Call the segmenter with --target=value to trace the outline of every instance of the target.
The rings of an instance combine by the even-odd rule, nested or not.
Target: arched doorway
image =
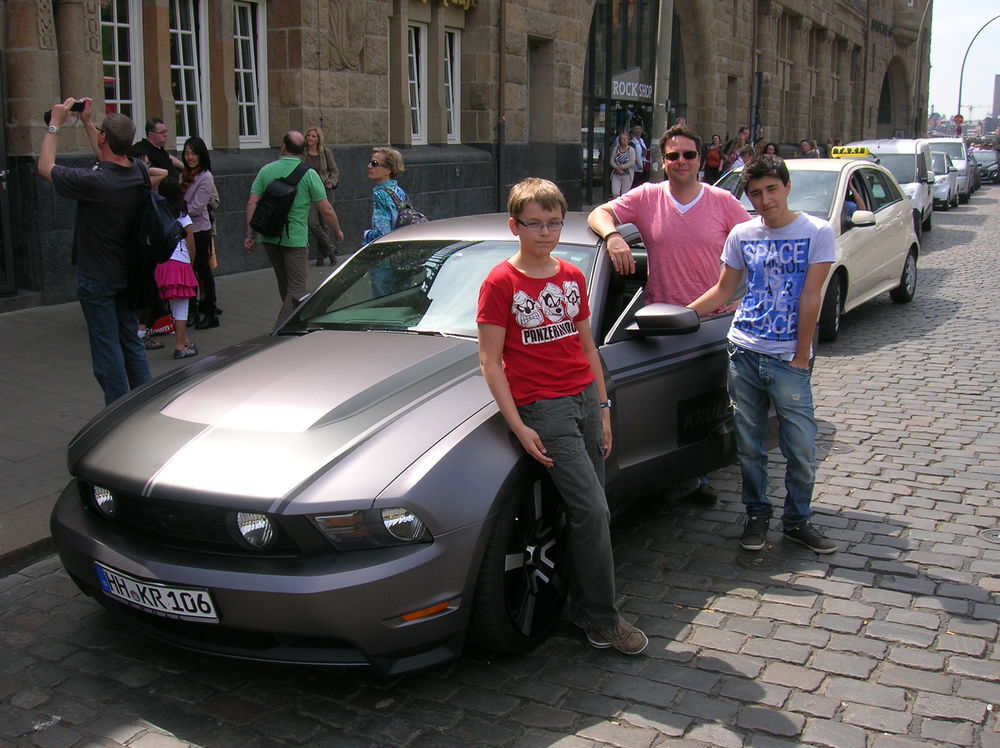
[[[893,58],[888,65],[881,84],[877,110],[876,129],[876,137],[881,138],[904,137],[913,125],[910,109],[914,104],[909,99],[910,88],[907,84],[907,76],[902,62],[897,58]]]

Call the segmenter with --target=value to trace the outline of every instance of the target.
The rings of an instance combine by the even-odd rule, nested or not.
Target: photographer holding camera
[[[126,155],[135,135],[135,125],[125,114],[108,113],[99,128],[92,121],[93,103],[91,98],[69,99],[53,106],[38,157],[38,174],[52,182],[57,195],[77,201],[71,260],[77,269],[77,295],[87,324],[94,374],[104,393],[106,405],[151,379],[146,353],[137,333],[136,317],[128,302],[128,282],[130,259],[134,254],[133,229],[141,207],[148,200],[142,168]],[[75,168],[55,164],[58,135],[73,111],[78,111],[90,143],[99,160],[95,166]]]

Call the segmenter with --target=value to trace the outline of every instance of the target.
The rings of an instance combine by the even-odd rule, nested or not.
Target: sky
[[[950,117],[956,113],[960,77],[962,81],[962,115],[970,120],[970,111],[968,107],[972,106],[972,120],[992,114],[994,77],[1000,73],[1000,18],[987,25],[969,47],[977,31],[991,19],[1000,14],[1000,0],[963,0],[960,4],[950,0],[935,0],[932,8],[929,95],[929,109]],[[962,61],[967,49],[969,51],[962,77]]]

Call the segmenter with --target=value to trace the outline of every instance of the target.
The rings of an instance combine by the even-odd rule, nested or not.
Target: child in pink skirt
[[[195,245],[191,219],[188,215],[184,194],[177,179],[173,177],[166,177],[161,181],[158,191],[167,202],[179,222],[186,230],[186,238],[178,243],[170,259],[157,265],[154,273],[160,299],[168,300],[175,327],[175,344],[174,359],[182,359],[198,355],[197,347],[187,336],[187,325],[189,300],[197,296],[198,283],[192,265],[195,254]]]

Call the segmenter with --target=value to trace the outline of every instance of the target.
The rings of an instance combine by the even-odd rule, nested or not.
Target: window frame
[[[168,31],[171,51],[170,70],[171,91],[175,101],[175,114],[172,126],[176,134],[174,148],[180,150],[188,137],[199,135],[211,149],[211,94],[209,78],[209,57],[207,43],[208,14],[206,0],[168,0]],[[174,84],[176,71],[193,69],[196,88],[195,98],[178,99]],[[191,48],[195,56],[193,65],[183,61],[178,65],[173,62],[173,49],[183,50],[183,45],[179,44],[179,36],[183,34],[189,34],[194,38]],[[185,3],[191,11],[192,29],[175,29],[175,16],[180,17],[172,11],[181,3]],[[194,106],[197,132],[187,132],[187,117],[180,118],[180,109]],[[179,126],[182,121],[185,127]]]
[[[120,59],[115,59],[109,63],[108,59],[104,58],[104,35],[106,27],[112,26],[119,27],[126,26],[131,57],[126,64],[131,70],[131,99],[109,99],[105,94],[105,112],[115,111],[121,113],[121,102],[128,102],[132,108],[132,112],[127,114],[138,126],[145,121],[144,51],[142,31],[143,13],[141,0],[127,0],[129,20],[126,25],[117,20],[106,22],[102,15],[100,19],[102,54],[102,77],[106,78],[106,69],[110,64],[117,69],[123,66]],[[110,4],[111,11],[116,16],[117,4]],[[109,109],[109,104],[114,104],[114,109]],[[105,82],[103,90],[107,91]]]
[[[234,43],[233,66],[232,74],[233,78],[234,94],[237,104],[237,128],[239,132],[239,144],[241,148],[269,148],[268,90],[266,77],[267,65],[267,47],[266,8],[262,0],[235,0],[233,4],[234,27],[233,32]],[[244,111],[248,104],[241,99],[237,78],[244,71],[249,72],[253,78],[256,86],[256,115],[258,131],[256,135],[244,135]],[[244,70],[238,67],[240,60],[239,45],[241,37],[237,36],[240,8],[247,7],[251,15],[250,21],[255,38],[251,37],[250,41],[255,61],[255,66]]]
[[[412,145],[424,145],[428,144],[427,91],[428,84],[427,71],[427,45],[429,37],[429,25],[410,20],[407,24],[406,69],[407,77],[407,110],[408,126]],[[415,37],[418,44],[410,44]],[[415,119],[419,130],[414,130]]]
[[[444,70],[444,78],[443,82],[447,127],[446,138],[448,143],[453,144],[461,143],[461,79],[462,29],[446,27],[444,31],[444,58],[442,62]]]

